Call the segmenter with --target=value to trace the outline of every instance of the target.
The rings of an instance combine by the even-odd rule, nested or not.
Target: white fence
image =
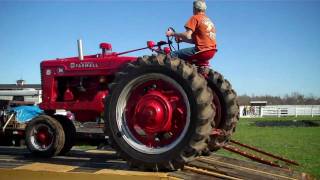
[[[240,106],[240,117],[269,117],[294,116],[320,116],[320,105],[276,105],[274,106]]]

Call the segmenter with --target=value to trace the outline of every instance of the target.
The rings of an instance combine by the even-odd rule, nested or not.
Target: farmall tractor
[[[239,117],[239,111],[236,94],[229,83],[220,73],[208,68],[209,60],[214,56],[216,49],[199,53],[187,60],[182,60],[170,56],[170,49],[174,48],[172,40],[156,42],[147,41],[147,47],[120,53],[111,52],[111,45],[106,43],[100,43],[101,53],[93,55],[83,56],[81,41],[78,41],[79,57],[63,58],[41,62],[42,102],[39,107],[44,110],[45,114],[35,117],[26,127],[26,145],[33,155],[44,157],[50,157],[67,153],[73,147],[76,134],[76,130],[73,124],[67,117],[55,114],[56,110],[64,109],[73,113],[77,122],[84,122],[95,121],[99,119],[104,119],[105,125],[104,130],[109,142],[119,155],[126,160],[131,167],[153,170],[173,170],[182,168],[185,163],[200,155],[205,155],[217,150],[226,143],[233,132]],[[155,53],[150,56],[136,57],[123,56],[123,54],[148,48]]]

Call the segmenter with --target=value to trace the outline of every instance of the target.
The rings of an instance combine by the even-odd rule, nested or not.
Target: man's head
[[[207,7],[205,1],[203,0],[195,0],[193,3],[193,13],[195,14],[199,12],[205,12]]]

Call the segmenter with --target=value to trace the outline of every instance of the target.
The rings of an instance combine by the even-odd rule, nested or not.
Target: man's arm
[[[166,33],[168,37],[169,36],[173,36],[179,41],[185,42],[187,43],[194,44],[194,43],[192,39],[192,33],[193,33],[191,29],[187,29],[185,32],[179,33],[174,32],[170,30]]]
[[[192,44],[194,44],[193,40],[192,39],[192,32],[193,34],[192,30],[188,29],[184,32],[182,33],[174,33],[175,38],[176,38],[181,41],[184,42]]]

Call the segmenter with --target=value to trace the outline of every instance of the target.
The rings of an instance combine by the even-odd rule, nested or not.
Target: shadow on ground
[[[318,121],[307,120],[303,120],[295,121],[297,120],[294,120],[290,121],[258,121],[254,122],[255,125],[259,127],[291,127],[289,126],[296,127],[316,127],[320,126],[320,122]]]

